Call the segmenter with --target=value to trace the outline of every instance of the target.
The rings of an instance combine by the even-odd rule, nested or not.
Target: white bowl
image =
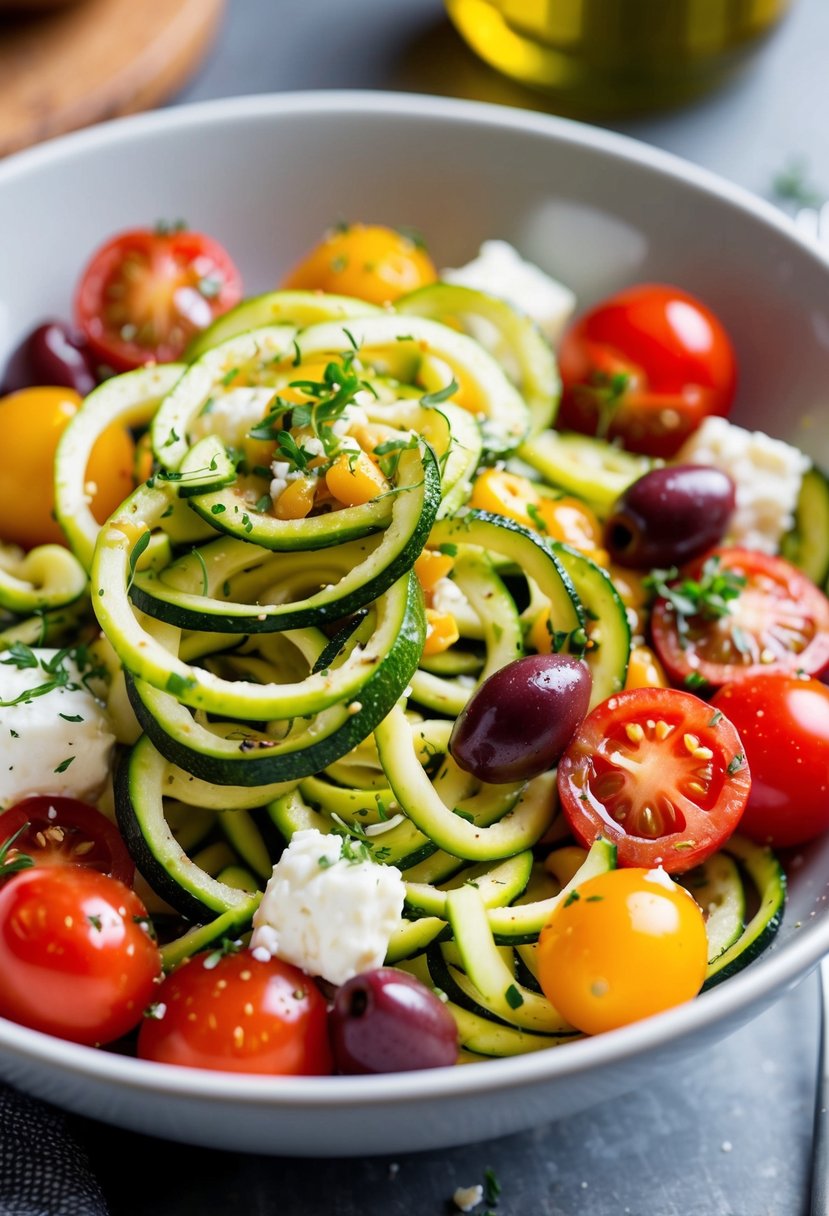
[[[488,237],[503,237],[575,289],[581,307],[623,284],[647,280],[672,281],[699,295],[720,315],[734,337],[743,369],[736,420],[790,439],[829,464],[829,262],[772,208],[694,166],[602,130],[521,111],[426,97],[326,92],[221,101],[123,120],[41,146],[0,164],[0,359],[40,318],[67,314],[75,277],[91,250],[116,230],[180,216],[224,242],[241,266],[249,292],[267,289],[339,217],[414,226],[425,233],[440,266],[459,265]],[[801,980],[829,948],[829,836],[794,859],[786,918],[774,948],[739,975],[683,1007],[616,1032],[542,1053],[468,1067],[365,1078],[272,1079],[171,1068],[73,1045],[0,1021],[0,1074],[20,1087],[79,1112],[157,1136],[248,1151],[315,1156],[395,1152],[447,1146],[504,1134],[568,1114],[645,1083],[673,1063],[740,1027]]]

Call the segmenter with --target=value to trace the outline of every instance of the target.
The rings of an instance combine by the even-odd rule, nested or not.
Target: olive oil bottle
[[[792,0],[445,0],[449,16],[470,46],[489,64],[523,84],[550,93],[557,108],[568,112],[599,115],[650,109],[682,103],[718,84],[740,66],[788,8]]]

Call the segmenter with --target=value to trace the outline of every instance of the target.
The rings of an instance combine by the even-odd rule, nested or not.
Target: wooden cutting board
[[[27,16],[0,16],[0,156],[43,140],[106,119],[153,107],[171,96],[199,65],[218,28],[225,0],[80,0],[68,6]]]

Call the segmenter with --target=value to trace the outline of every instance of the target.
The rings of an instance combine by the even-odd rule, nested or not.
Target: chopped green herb
[[[745,759],[744,755],[740,753],[737,753],[728,764],[726,772],[727,771],[728,775],[732,775],[738,771],[743,767]]]
[[[102,932],[103,926],[101,916],[96,914],[91,914],[86,917],[88,923],[98,932]]]
[[[708,727],[714,727],[722,720],[723,716],[722,712],[716,709],[708,723]]]
[[[566,908],[580,899],[580,894],[576,888],[569,893],[564,901],[562,906]]]
[[[517,1009],[524,1003],[524,999],[517,987],[513,984],[506,989],[504,995],[508,1005],[513,1009]]]
[[[500,1183],[494,1171],[491,1167],[487,1167],[484,1171],[484,1194],[485,1202],[489,1205],[496,1205],[502,1190]]]
[[[421,404],[428,407],[434,406],[442,403],[446,401],[458,392],[459,386],[457,382],[453,377],[449,384],[439,390],[423,395],[420,399]]]
[[[53,771],[57,774],[61,774],[67,770],[73,762],[75,758],[74,756],[70,756],[61,762]]]
[[[74,715],[68,715],[63,713],[59,713],[58,716],[62,719],[70,723],[80,723],[85,720],[82,715],[78,714]]]

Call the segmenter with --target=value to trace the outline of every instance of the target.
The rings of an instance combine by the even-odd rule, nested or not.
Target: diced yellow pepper
[[[665,688],[669,687],[669,682],[661,664],[651,648],[643,644],[632,649],[629,662],[625,688],[630,689],[653,687]]]
[[[389,484],[379,469],[364,452],[340,452],[325,475],[326,485],[335,499],[345,506],[357,506],[370,502],[389,489]]]
[[[454,565],[454,560],[450,555],[442,553],[436,550],[424,549],[416,560],[414,566],[415,573],[423,590],[427,595],[432,592],[440,579],[447,577]]]
[[[309,514],[314,504],[317,479],[310,477],[302,477],[289,482],[274,504],[274,512],[277,518],[284,521],[302,519]]]
[[[427,608],[426,613],[427,632],[423,650],[424,656],[432,656],[444,652],[457,642],[459,638],[459,632],[454,615]]]

